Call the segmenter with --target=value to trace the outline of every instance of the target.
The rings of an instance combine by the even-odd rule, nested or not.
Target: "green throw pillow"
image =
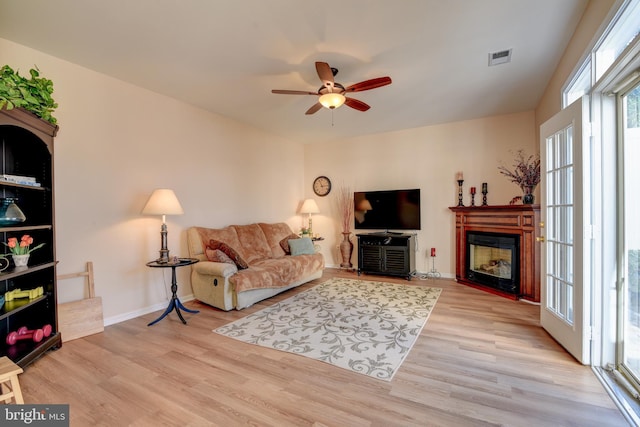
[[[288,243],[290,247],[292,257],[293,256],[307,254],[315,254],[315,249],[313,243],[310,238],[306,237],[295,239],[290,239]]]

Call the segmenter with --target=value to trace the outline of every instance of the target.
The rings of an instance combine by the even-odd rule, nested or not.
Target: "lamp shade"
[[[169,189],[156,189],[152,193],[142,211],[142,214],[151,215],[178,215],[185,214],[173,190]]]
[[[320,212],[318,207],[314,199],[306,199],[303,204],[300,210],[300,213],[307,214],[311,214],[318,213]]]
[[[319,101],[324,107],[330,109],[334,109],[339,107],[345,103],[346,97],[339,93],[327,93],[320,96]]]

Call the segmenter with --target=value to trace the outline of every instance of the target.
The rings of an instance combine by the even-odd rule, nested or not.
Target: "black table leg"
[[[199,310],[192,310],[187,308],[182,304],[177,295],[177,285],[176,270],[176,266],[171,266],[172,270],[172,287],[171,285],[172,296],[171,300],[167,308],[160,317],[148,324],[149,327],[157,323],[169,314],[174,309],[183,324],[188,324],[182,315],[181,310],[191,313],[199,313]]]
[[[177,310],[177,306],[175,304],[174,300],[172,299],[169,304],[169,305],[162,315],[152,322],[147,325],[151,326],[158,322],[168,315],[174,308]]]
[[[199,313],[199,310],[195,310],[189,309],[184,306],[179,299],[176,299],[176,303],[177,307],[176,309],[178,309],[178,308],[189,313]]]

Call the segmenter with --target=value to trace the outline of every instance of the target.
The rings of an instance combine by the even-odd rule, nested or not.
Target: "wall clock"
[[[322,197],[328,195],[331,190],[331,182],[329,178],[325,176],[319,176],[314,180],[313,185],[313,190],[315,194]]]

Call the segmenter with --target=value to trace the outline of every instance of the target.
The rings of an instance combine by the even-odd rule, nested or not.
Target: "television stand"
[[[385,232],[375,232],[373,233],[356,235],[358,242],[358,276],[362,273],[405,277],[409,281],[415,272],[415,262],[416,234]]]

